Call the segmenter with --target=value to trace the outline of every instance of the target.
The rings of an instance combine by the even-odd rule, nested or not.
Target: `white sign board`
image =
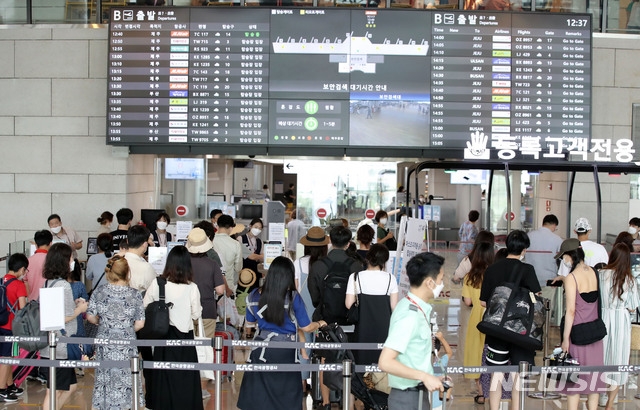
[[[406,233],[404,236],[404,242],[400,252],[402,252],[400,277],[399,284],[399,297],[400,299],[405,297],[409,290],[409,281],[406,272],[406,263],[414,256],[423,252],[425,233],[427,226],[427,221],[422,219],[412,218],[408,218],[406,225]]]
[[[155,271],[158,276],[162,274],[164,270],[168,253],[168,247],[148,247],[148,261],[153,267]]]
[[[39,303],[40,301],[40,331],[54,331],[64,329],[65,325],[64,298],[64,289],[61,287],[54,287],[52,288],[42,288],[40,291]]]
[[[180,241],[181,240],[187,240],[187,237],[193,226],[193,222],[191,221],[177,221],[176,224],[176,240]]]
[[[268,230],[269,228],[268,235],[268,242],[279,242],[284,245],[285,241],[285,222],[281,223],[269,223]]]
[[[273,260],[279,256],[282,256],[282,250],[283,248],[281,243],[266,243],[263,245],[264,249],[264,264],[263,262],[264,269],[268,269]]]

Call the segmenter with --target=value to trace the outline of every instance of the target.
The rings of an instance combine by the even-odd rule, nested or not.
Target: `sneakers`
[[[7,387],[8,394],[9,393],[10,393],[16,396],[19,396],[23,395],[24,391],[24,389],[18,387],[14,384],[13,384]]]
[[[25,379],[28,381],[37,381],[41,383],[41,384],[45,384],[47,383],[47,379],[42,375],[38,374],[37,376],[30,375]]]
[[[84,369],[82,368],[76,368],[75,370],[76,376],[80,377],[84,377],[85,373],[84,374]]]
[[[599,397],[599,407],[606,407],[608,400],[608,395],[606,394],[600,394]],[[616,396],[616,397],[614,400],[614,404],[618,404],[618,396]]]
[[[203,389],[202,392],[202,398],[203,400],[211,397],[210,391],[209,393],[206,389]]]
[[[0,401],[1,401],[9,403],[16,402],[18,401],[18,397],[15,395],[11,393],[6,389],[0,389]]]

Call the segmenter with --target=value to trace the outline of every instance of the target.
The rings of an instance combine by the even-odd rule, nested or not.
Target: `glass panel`
[[[331,219],[344,218],[348,220],[351,227],[355,228],[359,222],[363,220],[367,209],[377,211],[381,209],[387,210],[396,209],[396,193],[397,185],[395,163],[334,161],[305,161],[298,171],[297,196],[297,209],[302,209],[307,217],[305,223],[313,225],[324,225]],[[316,213],[320,209],[325,209],[326,217],[319,218]],[[392,228],[392,223],[397,218],[389,217],[389,223]]]
[[[626,28],[627,32],[636,34],[640,33],[640,1],[636,0],[619,0],[619,12],[620,28]],[[618,1],[614,2],[610,0],[610,4],[613,3],[618,4]]]
[[[66,5],[67,1],[63,0],[33,0],[33,10],[32,14],[34,23],[61,23],[65,21],[65,16],[67,8]]]
[[[10,0],[5,0],[0,3],[0,24],[19,24],[26,23],[27,18],[26,7],[26,1]]]
[[[201,170],[192,169],[193,172],[180,168],[179,164],[170,164],[167,167],[167,160],[175,160],[175,158],[158,158],[158,163],[156,168],[160,170],[157,176],[159,182],[158,209],[164,209],[170,216],[172,220],[191,220],[196,221],[202,219],[208,219],[206,204],[206,180],[203,175],[207,175],[206,164],[208,162],[201,158],[188,158],[188,160],[197,160],[202,161]],[[183,218],[177,216],[175,210],[178,205],[185,205],[188,209],[188,214]]]

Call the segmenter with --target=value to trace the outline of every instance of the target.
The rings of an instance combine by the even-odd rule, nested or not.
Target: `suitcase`
[[[216,323],[216,328],[215,337],[220,336],[225,340],[233,340],[236,338],[234,334],[238,333],[236,329],[231,327],[227,330],[227,319],[226,310],[223,310],[223,323]],[[232,346],[223,345],[222,356],[222,364],[231,364],[235,363],[234,358],[234,350]],[[230,382],[232,377],[232,372],[228,371],[222,371],[221,374],[223,378],[227,378]],[[222,298],[227,298],[223,294]],[[215,350],[214,353],[215,356]]]
[[[235,363],[233,356],[233,347],[224,345],[222,352],[222,364],[231,364]],[[221,336],[225,340],[234,340],[233,333],[230,331],[222,331],[216,330],[215,335],[216,337]],[[223,378],[227,377],[229,381],[231,380],[232,372],[222,371],[221,374]]]
[[[13,375],[13,381],[15,385],[19,387],[24,381],[31,372],[35,366],[22,366],[18,365],[12,367]],[[19,353],[18,358],[29,359],[40,359],[40,355],[39,351],[29,352],[24,349],[19,349]]]

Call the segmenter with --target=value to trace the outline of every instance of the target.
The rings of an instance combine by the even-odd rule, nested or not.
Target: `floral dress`
[[[96,289],[92,295],[87,314],[98,316],[99,320],[97,338],[104,338],[122,340],[135,340],[134,322],[145,318],[142,295],[136,290],[127,286],[120,286],[109,283]],[[132,380],[129,368],[97,368],[95,374],[95,381],[93,393],[92,406],[98,410],[132,408]],[[96,360],[106,360],[127,361],[138,354],[136,346],[116,345],[96,345]],[[140,407],[144,408],[144,400],[141,386],[140,390],[136,393],[139,398]]]

